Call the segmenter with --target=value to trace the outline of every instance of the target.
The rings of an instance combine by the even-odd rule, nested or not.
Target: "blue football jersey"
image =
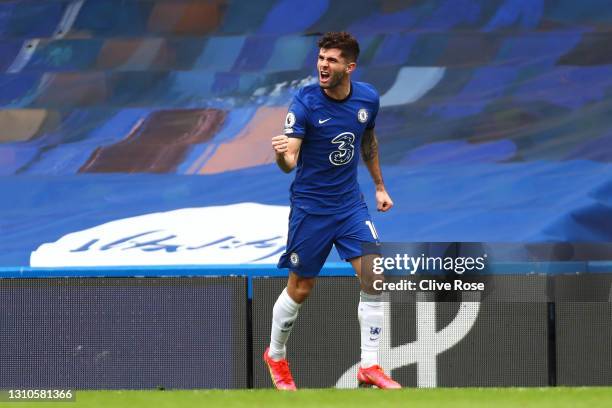
[[[352,81],[349,95],[343,100],[336,100],[326,95],[322,88],[317,84],[301,88],[295,96],[289,108],[285,123],[284,135],[303,139],[297,165],[295,178],[291,186],[291,203],[311,214],[329,214],[341,212],[361,204],[363,200],[357,180],[357,173],[362,137],[365,130],[374,128],[379,106],[379,96],[375,89],[367,83]]]

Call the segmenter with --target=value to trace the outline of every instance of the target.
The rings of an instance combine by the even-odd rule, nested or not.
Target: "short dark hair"
[[[318,44],[319,48],[327,49],[336,48],[341,50],[341,55],[346,59],[353,62],[356,62],[360,51],[358,42],[350,33],[342,31],[344,32],[327,32],[319,39]]]

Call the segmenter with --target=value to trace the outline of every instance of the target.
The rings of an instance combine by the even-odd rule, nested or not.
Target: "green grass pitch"
[[[219,407],[223,408],[242,407],[250,408],[261,407],[275,407],[290,408],[313,407],[319,408],[332,407],[401,407],[418,408],[425,407],[442,408],[446,407],[461,408],[497,407],[546,408],[587,408],[612,407],[612,387],[566,388],[474,388],[406,389],[394,391],[384,391],[372,389],[354,390],[320,389],[301,390],[295,393],[280,392],[273,390],[227,390],[161,391],[76,391],[76,402],[36,402],[0,403],[0,407],[14,406],[20,408],[32,407],[41,408],[47,406],[55,408],[67,407],[71,408],[90,407],[135,408],[139,407],[154,408],[176,407],[189,408]]]

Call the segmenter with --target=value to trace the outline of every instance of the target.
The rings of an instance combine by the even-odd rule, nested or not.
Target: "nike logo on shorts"
[[[323,124],[328,121],[332,119],[330,118],[323,120],[320,119],[318,120],[319,124]]]

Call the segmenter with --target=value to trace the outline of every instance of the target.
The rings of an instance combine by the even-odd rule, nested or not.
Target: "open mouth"
[[[323,84],[329,82],[330,77],[330,73],[327,71],[320,71],[319,76],[320,82]]]

